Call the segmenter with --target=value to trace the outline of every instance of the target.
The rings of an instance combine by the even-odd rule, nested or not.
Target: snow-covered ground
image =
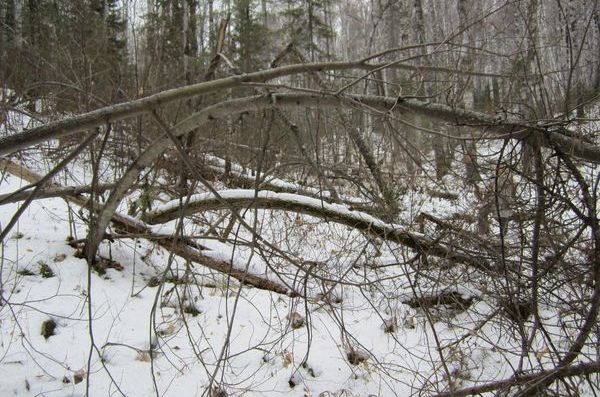
[[[169,265],[183,276],[187,265],[179,258],[169,258],[168,253],[142,240],[119,240],[102,248],[101,254],[119,263],[123,270],[107,269],[105,274],[89,272],[85,260],[75,257],[76,250],[67,244],[67,237],[82,238],[87,233],[81,221],[69,222],[67,205],[60,198],[35,201],[26,211],[3,247],[2,260],[3,304],[0,308],[0,365],[3,375],[0,379],[0,395],[85,395],[90,345],[93,341],[89,379],[90,395],[107,395],[121,392],[128,396],[147,396],[158,390],[160,395],[202,395],[214,375],[214,386],[225,385],[229,395],[319,395],[325,392],[342,395],[344,390],[353,395],[407,395],[435,380],[422,377],[431,371],[429,344],[432,335],[414,309],[390,299],[384,307],[372,307],[384,303],[375,291],[370,298],[349,287],[337,287],[345,298],[332,306],[316,301],[305,305],[301,300],[251,288],[241,288],[224,277],[211,275],[195,264],[186,275],[195,279],[187,285],[167,281],[161,288],[152,283]],[[24,181],[6,174],[0,187],[0,194],[22,187]],[[17,208],[17,203],[1,206],[0,221],[4,226]],[[307,322],[296,330],[291,328],[289,319],[295,311]],[[384,333],[384,321],[396,317],[399,327],[395,333]],[[52,336],[42,337],[43,325],[48,319],[57,323]],[[359,358],[359,365],[349,363],[348,354],[352,349]],[[470,357],[475,363],[486,355],[480,350],[480,358]],[[90,313],[86,302],[90,294],[92,304]],[[48,278],[48,267],[54,275]]]
[[[225,261],[268,279],[280,281],[310,296],[306,300],[245,286],[233,279],[177,257],[141,236],[104,241],[99,251],[105,270],[89,269],[76,244],[67,242],[86,237],[85,212],[59,198],[33,201],[1,246],[0,359],[0,396],[92,396],[115,395],[138,396],[239,396],[384,396],[429,395],[513,376],[517,367],[525,371],[553,367],[555,358],[538,331],[527,354],[522,355],[522,338],[502,313],[495,292],[503,282],[458,265],[451,269],[431,267],[408,248],[365,235],[347,226],[307,215],[265,208],[239,211],[263,240],[258,240],[236,223],[225,239],[209,231],[209,224],[222,233],[230,218],[227,211],[205,211],[185,221],[185,233],[202,246],[205,257]],[[448,220],[452,215],[473,213],[474,192],[458,182],[459,174],[446,176],[442,184],[453,187],[454,200],[431,197],[426,186],[408,190],[400,199],[399,225],[389,225],[370,215],[353,211],[346,206],[288,193],[258,192],[257,198],[280,199],[315,209],[328,209],[350,218],[393,229],[417,229],[417,217],[422,211]],[[560,350],[568,349],[567,338],[577,330],[576,314],[563,314],[545,298],[539,304],[540,319]],[[467,304],[463,307],[443,305],[424,310],[409,303],[416,296],[424,297],[451,293]],[[78,160],[56,179],[77,186],[91,183],[89,166]],[[175,209],[180,203],[157,193],[146,216]],[[0,194],[13,192],[27,183],[11,174],[2,174]],[[224,186],[214,185],[225,199],[242,199],[256,196],[249,190],[224,190]],[[0,226],[6,225],[20,204],[0,205]],[[178,220],[147,227],[158,235],[174,233]],[[137,189],[122,202],[119,211],[126,213],[133,202],[140,201],[143,193]],[[51,166],[40,158],[25,165],[42,172]],[[295,190],[299,185],[272,178],[272,185]],[[191,196],[190,204],[213,199],[209,192]],[[592,360],[598,353],[587,345],[582,353]],[[532,331],[533,321],[523,322],[524,336]],[[111,182],[112,176],[108,166],[100,181]],[[581,395],[592,395],[587,384],[581,384]],[[571,292],[564,289],[562,299],[566,300]],[[521,197],[528,198],[532,192],[521,192]]]

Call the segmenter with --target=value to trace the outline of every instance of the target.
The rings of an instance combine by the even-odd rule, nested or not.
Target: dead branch
[[[230,276],[239,281],[257,288],[271,291],[290,296],[298,296],[298,294],[287,286],[276,281],[267,279],[259,275],[249,273],[242,269],[235,268],[231,263],[211,258],[192,246],[184,240],[176,238],[172,236],[158,235],[152,232],[150,226],[139,220],[117,213],[113,213],[111,220],[120,233],[137,234],[146,236],[165,249],[183,258],[202,265]],[[10,160],[2,159],[0,165],[5,165],[8,172],[31,183],[41,180],[42,176]],[[90,205],[86,199],[78,195],[65,195],[64,198],[71,203],[84,208]],[[99,204],[95,203],[94,208],[100,208]]]
[[[512,387],[522,385],[529,385],[534,388],[536,383],[541,382],[545,383],[555,381],[559,379],[576,376],[582,376],[589,375],[600,372],[600,362],[590,362],[588,363],[582,363],[574,365],[560,367],[550,370],[541,371],[529,374],[517,375],[510,378],[454,391],[437,394],[435,397],[460,397],[474,395],[478,395]]]
[[[291,211],[322,218],[328,221],[339,223],[375,236],[404,245],[417,251],[443,258],[453,262],[463,263],[481,269],[489,269],[490,265],[486,261],[454,246],[447,246],[419,233],[408,231],[399,225],[389,224],[366,213],[355,211],[343,205],[327,203],[321,200],[299,195],[266,191],[244,190],[219,191],[220,199],[209,193],[193,195],[184,207],[180,209],[179,200],[175,200],[164,205],[147,214],[145,220],[151,224],[163,223],[175,219],[183,214],[187,216],[202,211],[236,208],[256,208]]]
[[[475,298],[474,296],[468,296],[466,297],[462,294],[456,291],[443,291],[437,294],[432,294],[415,297],[402,300],[402,303],[406,304],[413,308],[431,308],[440,305],[456,306],[462,309],[468,308],[473,302]]]
[[[46,188],[36,194],[35,199],[42,199],[59,197],[76,196],[81,194],[90,193],[92,190],[92,186],[88,185],[86,186],[77,186],[55,187]],[[30,189],[13,193],[11,193],[0,195],[0,205],[2,205],[22,201],[27,199],[31,193]],[[96,187],[96,192],[101,193],[114,188],[115,184],[101,184]],[[0,160],[3,164],[5,160]]]

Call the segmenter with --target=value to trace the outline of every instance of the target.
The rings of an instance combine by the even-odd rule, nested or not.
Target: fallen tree
[[[397,112],[401,114],[406,111],[422,114],[431,118],[456,124],[470,125],[483,130],[480,138],[487,137],[489,133],[496,134],[495,139],[522,138],[532,135],[540,138],[529,142],[540,142],[550,147],[558,146],[573,155],[592,161],[600,161],[600,149],[596,146],[529,123],[513,121],[500,121],[490,116],[476,112],[452,108],[448,106],[410,99],[363,96],[337,96],[325,93],[285,93],[255,96],[227,101],[207,107],[171,127],[161,126],[168,129],[168,135],[155,140],[130,166],[126,173],[121,177],[106,203],[99,217],[95,238],[91,240],[96,242],[108,224],[112,214],[141,171],[152,164],[164,151],[173,144],[173,139],[190,132],[216,119],[249,111],[257,111],[273,107],[284,108],[315,107],[349,108],[356,107],[378,110],[384,114]]]
[[[236,266],[236,264],[216,259],[202,251],[206,249],[189,239],[171,235],[158,234],[152,231],[152,227],[137,219],[117,213],[113,213],[111,220],[119,234],[130,234],[151,240],[168,251],[190,261],[232,277],[240,282],[257,288],[271,291],[290,296],[300,295],[285,284],[251,272],[243,266]],[[59,196],[71,203],[83,208],[90,208],[89,199],[83,196],[81,191],[74,190],[70,187],[66,188],[54,183],[48,193],[42,193],[38,198]],[[0,159],[0,168],[31,183],[41,180],[42,176],[10,160]],[[100,208],[99,203],[92,203],[93,208]],[[60,192],[60,195],[53,195],[52,192]]]
[[[389,224],[364,212],[356,211],[344,205],[328,203],[315,198],[294,194],[239,189],[235,190],[218,191],[218,196],[211,193],[206,193],[194,195],[184,200],[175,200],[161,206],[146,214],[144,219],[151,224],[165,223],[183,216],[188,216],[201,212],[234,208],[239,210],[247,208],[258,209],[281,210],[310,215],[341,224],[388,241],[392,241],[413,249],[418,252],[435,256],[454,262],[466,264],[476,268],[489,270],[490,266],[485,258],[455,246],[450,247],[423,234],[409,231],[399,225]]]
[[[266,70],[243,74],[163,91],[143,98],[105,107],[83,114],[61,120],[30,129],[22,133],[0,138],[0,156],[52,139],[63,137],[92,129],[97,126],[150,112],[154,109],[168,103],[241,86],[245,83],[269,81],[280,77],[313,72],[332,71],[339,71],[355,69],[374,70],[384,67],[408,70],[424,70],[424,67],[401,63],[379,64],[372,64],[368,61],[378,56],[374,55],[357,61],[337,62],[325,62],[321,63],[288,65]],[[428,67],[433,71],[464,74],[485,75],[492,77],[510,77],[502,75],[434,67]]]
[[[91,254],[95,254],[111,221],[119,229],[137,235],[145,235],[174,254],[228,275],[245,284],[291,296],[302,295],[286,284],[249,270],[246,266],[218,259],[183,236],[158,236],[149,224],[166,222],[205,211],[224,210],[232,212],[231,220],[239,222],[252,236],[254,241],[273,249],[243,217],[240,210],[245,208],[282,210],[305,214],[345,225],[368,235],[395,242],[417,253],[412,259],[405,259],[408,264],[426,264],[429,255],[483,270],[484,277],[501,279],[492,294],[503,294],[511,306],[524,296],[527,300],[528,315],[515,315],[512,321],[520,333],[523,358],[531,352],[536,331],[550,346],[555,341],[542,330],[544,320],[537,311],[546,295],[553,297],[554,286],[543,285],[545,275],[570,269],[556,269],[567,251],[576,251],[573,256],[588,255],[590,264],[579,276],[589,278],[582,285],[588,295],[572,306],[581,314],[582,324],[564,354],[557,349],[552,352],[558,371],[569,368],[592,338],[600,304],[600,264],[598,257],[600,242],[595,198],[597,185],[587,181],[591,178],[582,175],[573,159],[591,163],[600,163],[600,148],[582,136],[574,136],[566,127],[569,121],[537,122],[513,117],[505,118],[405,96],[396,97],[344,94],[345,88],[337,91],[327,90],[296,89],[285,85],[268,85],[261,82],[295,73],[316,73],[323,70],[368,69],[374,65],[352,62],[326,64],[294,65],[222,79],[167,91],[145,98],[111,106],[26,131],[0,139],[0,156],[46,140],[81,133],[90,141],[107,123],[142,114],[150,114],[163,133],[151,138],[144,150],[110,188],[110,196],[104,205],[86,202],[79,194],[90,191],[97,192],[94,187],[67,188],[55,186],[36,194],[36,198],[62,195],[76,204],[92,208],[98,216],[91,225],[86,248]],[[433,217],[427,218],[442,230],[436,238],[415,232],[348,207],[301,195],[252,190],[226,191],[214,188],[197,170],[180,143],[180,138],[217,120],[223,120],[249,112],[300,108],[359,110],[392,120],[412,115],[462,128],[445,137],[474,140],[497,140],[504,143],[496,159],[493,198],[488,204],[497,213],[500,237],[488,240],[491,249],[485,246],[487,233],[479,240],[452,225]],[[179,190],[180,198],[145,215],[147,223],[118,214],[117,208],[137,182],[140,174],[153,166],[164,152],[172,147],[176,148],[193,181],[202,183],[209,193],[193,195],[197,190],[193,183],[189,188],[189,201]],[[521,235],[516,238],[522,249],[511,249],[505,231],[502,187],[498,180],[502,169],[520,174],[521,182],[533,188],[527,193],[534,216],[519,226]],[[230,100],[205,107],[174,125],[170,125],[159,117],[158,112],[166,103],[231,88],[283,90]],[[514,138],[537,156],[530,170],[520,170],[511,158],[522,146],[515,145],[505,150]],[[547,216],[557,214],[582,228],[576,236],[567,228],[554,228],[546,225]],[[517,375],[499,386],[539,381],[545,388],[553,377],[541,372],[539,378],[528,378]],[[413,303],[421,307],[448,301],[436,296]],[[525,323],[531,314],[535,320],[531,338],[527,336]],[[495,390],[493,381],[482,388],[467,389],[475,393]],[[28,197],[29,191],[0,198],[7,201]],[[557,174],[552,182],[544,179],[554,170]],[[570,177],[570,190],[560,190]],[[475,250],[466,248],[468,240],[474,241]],[[561,245],[566,235],[568,243],[555,249],[554,245]],[[317,276],[298,266],[307,276]],[[419,269],[414,271],[420,276],[428,271]],[[586,232],[592,239],[579,239]],[[345,118],[344,128],[353,127]],[[554,268],[541,269],[549,262]],[[259,168],[257,180],[264,175]],[[447,238],[450,231],[456,239]],[[97,126],[94,132],[85,132]]]
[[[409,97],[385,97],[362,95],[337,94],[325,91],[315,91],[307,93],[276,93],[248,97],[224,102],[210,106],[195,114],[178,124],[174,130],[176,136],[189,132],[203,123],[206,119],[211,120],[228,115],[268,108],[311,107],[323,106],[338,108],[350,108],[355,107],[382,112],[389,115],[411,113],[461,126],[475,127],[484,131],[481,137],[488,139],[520,139],[534,136],[544,147],[559,148],[566,153],[583,160],[596,163],[600,162],[600,147],[589,142],[571,133],[560,125],[551,123],[546,126],[514,118],[505,119],[474,111],[416,99]],[[145,113],[150,113],[166,103],[179,99],[212,92],[225,88],[242,87],[254,79],[235,76],[230,78],[217,80],[163,92],[150,97],[102,108],[92,112],[51,123],[15,134],[0,138],[0,156],[49,140],[76,134],[111,122]],[[315,65],[308,64],[304,71],[312,70]],[[272,79],[281,75],[264,73]],[[301,68],[292,69],[296,74]],[[212,113],[206,113],[206,109],[212,109]]]

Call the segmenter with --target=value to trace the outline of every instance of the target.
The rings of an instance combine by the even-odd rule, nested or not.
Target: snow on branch
[[[248,208],[290,211],[322,218],[328,221],[339,223],[368,234],[401,244],[417,251],[443,258],[453,262],[462,263],[479,268],[487,269],[489,266],[484,259],[476,257],[457,247],[450,247],[420,233],[409,231],[400,225],[387,223],[365,212],[355,211],[350,207],[344,205],[328,203],[318,199],[301,195],[268,191],[259,191],[248,189],[221,190],[218,197],[210,193],[192,195],[188,202],[186,199],[170,201],[146,214],[145,221],[151,224],[164,223],[177,218],[182,215],[187,216],[204,211],[234,208]]]
[[[244,284],[290,296],[295,296],[299,294],[286,285],[276,280],[273,280],[249,267],[244,263],[238,263],[224,260],[213,253],[202,250],[203,247],[185,239],[155,233],[149,225],[135,218],[114,212],[111,221],[121,233],[132,234],[154,241],[163,248],[183,258],[230,276]],[[43,177],[21,165],[6,159],[0,159],[0,166],[8,172],[31,183],[38,181]],[[80,192],[68,191],[73,187],[63,187],[54,182],[54,189],[61,192],[60,196],[69,202],[83,208],[89,207],[88,200],[81,196]],[[94,203],[92,208],[100,208],[99,203]]]

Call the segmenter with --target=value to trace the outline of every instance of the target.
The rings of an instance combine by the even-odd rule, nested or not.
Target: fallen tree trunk
[[[91,192],[93,188],[89,185],[85,186],[77,186],[55,187],[49,187],[37,194],[35,199],[40,199],[60,197],[65,198],[69,196],[75,196]],[[14,193],[0,195],[0,205],[2,205],[27,200],[32,191],[28,190],[21,191]],[[97,188],[94,190],[98,193],[113,189],[116,184],[102,184],[95,187]]]
[[[386,64],[371,64],[367,62],[372,57],[368,57],[358,61],[336,62],[330,62],[288,65],[256,72],[236,75],[220,79],[208,81],[164,91],[142,98],[101,108],[93,111],[33,128],[20,133],[0,138],[0,156],[49,140],[70,135],[112,122],[147,113],[160,106],[177,100],[181,100],[217,91],[222,91],[232,88],[239,87],[246,83],[269,81],[280,77],[303,73],[318,72],[326,70],[340,70],[361,69],[370,70],[384,67]],[[456,74],[471,74],[504,77],[508,76],[489,74],[477,72],[469,72],[444,68],[429,67],[433,71]],[[428,67],[399,63],[387,64],[391,68],[410,70],[423,70]]]
[[[177,136],[194,130],[206,119],[210,120],[232,114],[237,114],[247,111],[257,111],[268,108],[313,107],[322,106],[338,108],[358,107],[391,114],[414,113],[431,119],[483,130],[483,135],[490,133],[487,139],[519,139],[531,136],[537,137],[542,145],[551,148],[558,148],[569,155],[588,161],[596,163],[600,162],[600,147],[572,135],[565,129],[560,126],[541,126],[517,119],[502,120],[487,114],[411,98],[370,96],[366,95],[337,95],[324,91],[315,93],[277,93],[249,97],[223,102],[206,108],[182,121],[173,133]],[[263,76],[263,80],[279,76],[266,71],[231,77],[167,91],[146,98],[114,105],[88,113],[38,127],[16,134],[0,138],[0,156],[38,143],[88,130],[114,120],[118,120],[149,112],[170,101],[207,93],[222,88],[229,88],[261,80],[256,76]],[[311,71],[315,65],[303,65],[305,70],[294,64],[296,73]],[[206,113],[206,109],[212,109],[212,113]],[[222,113],[225,108],[228,112]]]
[[[131,217],[114,213],[111,220],[120,233],[143,235],[165,249],[183,258],[230,276],[243,283],[257,288],[291,296],[300,295],[287,286],[274,280],[270,280],[260,275],[248,272],[243,268],[236,267],[229,263],[204,254],[199,250],[204,248],[198,245],[194,246],[183,239],[172,236],[159,235],[153,232],[150,226],[143,222]],[[15,176],[23,179],[30,183],[34,183],[40,180],[42,176],[14,162],[4,159],[0,159],[0,167]],[[68,194],[61,196],[67,201],[83,208],[89,207],[88,199],[80,194]],[[66,189],[55,183],[52,189]],[[99,204],[95,203],[94,208],[100,208]]]
[[[546,383],[569,377],[580,376],[585,376],[597,373],[600,373],[600,362],[596,361],[595,362],[581,363],[573,365],[562,366],[549,370],[544,370],[528,374],[516,375],[507,379],[485,383],[480,385],[448,392],[440,393],[434,397],[460,397],[493,392],[499,390],[507,390],[512,387],[522,386],[528,385],[532,388],[531,392],[537,392],[537,384],[542,383]]]
[[[339,223],[386,240],[395,242],[425,254],[430,254],[454,262],[463,263],[481,269],[489,270],[490,266],[486,261],[457,248],[445,245],[420,233],[408,231],[400,225],[389,224],[364,212],[355,211],[348,207],[338,204],[331,204],[315,198],[294,194],[239,189],[233,190],[220,191],[218,198],[210,192],[191,196],[188,202],[182,206],[180,200],[174,200],[159,207],[148,213],[144,219],[151,224],[163,223],[178,218],[181,214],[185,216],[204,211],[235,208],[258,208],[274,210],[283,210],[301,213],[325,219],[329,221]]]
[[[206,156],[203,162],[197,160],[194,165],[200,174],[207,180],[218,180],[231,189],[254,189],[259,180],[258,190],[267,190],[280,193],[292,193],[312,197],[330,203],[344,204],[355,209],[377,217],[383,214],[382,210],[378,208],[373,208],[373,205],[363,200],[353,200],[348,197],[343,197],[333,198],[329,192],[318,189],[311,186],[306,186],[253,170],[230,161],[230,165],[231,169],[227,173],[224,165],[226,161],[215,156]],[[166,168],[172,173],[178,172],[180,165],[173,159],[161,159],[161,167]]]

